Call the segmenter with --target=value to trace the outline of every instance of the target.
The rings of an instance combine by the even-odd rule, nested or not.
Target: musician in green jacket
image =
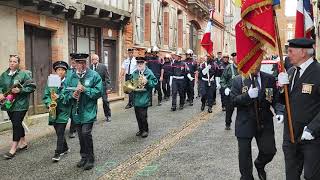
[[[149,93],[155,86],[158,82],[157,78],[155,76],[151,70],[147,67],[146,66],[144,57],[138,57],[136,58],[137,64],[137,68],[131,76],[134,81],[140,81],[139,83],[144,86],[142,89],[138,89],[133,92],[134,96],[133,95],[134,99],[133,98],[135,112],[138,124],[139,130],[136,135],[145,138],[148,136],[149,129],[148,128],[147,116],[147,112],[149,104],[151,98]],[[142,78],[139,80],[137,79]]]
[[[93,124],[97,118],[97,101],[102,95],[103,90],[102,81],[100,75],[96,72],[87,67],[87,62],[88,54],[77,54],[74,56],[77,63],[76,72],[73,73],[68,79],[70,86],[69,88],[75,88],[73,92],[73,99],[74,103],[72,106],[72,118],[76,126],[80,143],[80,151],[81,159],[77,165],[80,169],[82,166],[84,170],[89,170],[93,168],[94,164],[94,158],[93,145],[92,132]]]
[[[25,133],[24,128],[22,124],[25,116],[29,108],[29,98],[31,93],[33,93],[36,88],[36,86],[32,79],[30,74],[26,71],[19,68],[20,62],[19,56],[15,55],[10,55],[9,62],[9,68],[5,72],[1,74],[0,79],[0,99],[2,110],[7,111],[9,117],[12,123],[13,133],[13,140],[10,151],[3,155],[7,159],[12,159],[16,154],[16,150],[24,150],[28,148],[27,143],[25,139]]]
[[[43,101],[46,106],[49,110],[49,125],[53,125],[56,132],[57,138],[57,144],[55,152],[52,161],[56,162],[60,161],[62,155],[67,154],[69,150],[65,137],[65,129],[69,119],[71,112],[71,103],[72,95],[70,91],[66,91],[66,87],[68,86],[67,77],[68,64],[63,61],[58,61],[53,64],[53,68],[61,80],[60,87],[50,87],[48,78],[48,84],[45,90]]]

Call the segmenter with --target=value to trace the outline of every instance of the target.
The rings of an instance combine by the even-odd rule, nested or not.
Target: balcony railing
[[[208,0],[188,0],[188,8],[199,16],[204,17],[202,18],[206,18],[208,17],[210,8],[213,6]]]

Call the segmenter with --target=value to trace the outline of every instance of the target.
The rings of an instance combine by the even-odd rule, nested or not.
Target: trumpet
[[[56,115],[57,111],[56,112],[57,105],[57,101],[56,103],[57,97],[54,95],[56,94],[54,89],[52,88],[50,93],[51,95],[51,102],[49,106],[49,115],[51,118],[55,120],[56,119]]]

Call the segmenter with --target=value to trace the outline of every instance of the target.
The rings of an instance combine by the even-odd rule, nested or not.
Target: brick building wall
[[[125,48],[135,47],[137,50],[136,55],[143,55],[146,48],[151,47],[155,41],[160,50],[160,55],[163,56],[167,53],[173,52],[178,50],[183,53],[190,48],[194,50],[195,54],[204,55],[205,51],[201,48],[200,43],[203,34],[207,24],[208,17],[203,17],[200,11],[195,11],[190,8],[190,4],[185,0],[167,0],[163,1],[155,0],[133,0],[133,11],[130,24],[126,26],[124,31],[125,41]],[[215,1],[211,1],[216,7],[220,5],[220,11],[216,11],[214,18],[215,20],[215,25],[212,29],[213,34],[215,34],[212,39],[215,45],[215,51],[222,51],[224,38],[223,39],[224,26],[223,24],[224,0],[216,0]],[[192,42],[196,42],[196,47],[192,47],[190,38],[193,38]],[[191,27],[194,27],[196,32],[191,32]],[[154,25],[156,19],[158,24]],[[124,57],[127,56],[125,52]],[[155,8],[157,12],[154,11]]]

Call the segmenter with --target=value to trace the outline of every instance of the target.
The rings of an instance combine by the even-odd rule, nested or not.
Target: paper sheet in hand
[[[61,79],[58,75],[52,74],[49,76],[48,77],[48,87],[60,87],[61,85]]]

